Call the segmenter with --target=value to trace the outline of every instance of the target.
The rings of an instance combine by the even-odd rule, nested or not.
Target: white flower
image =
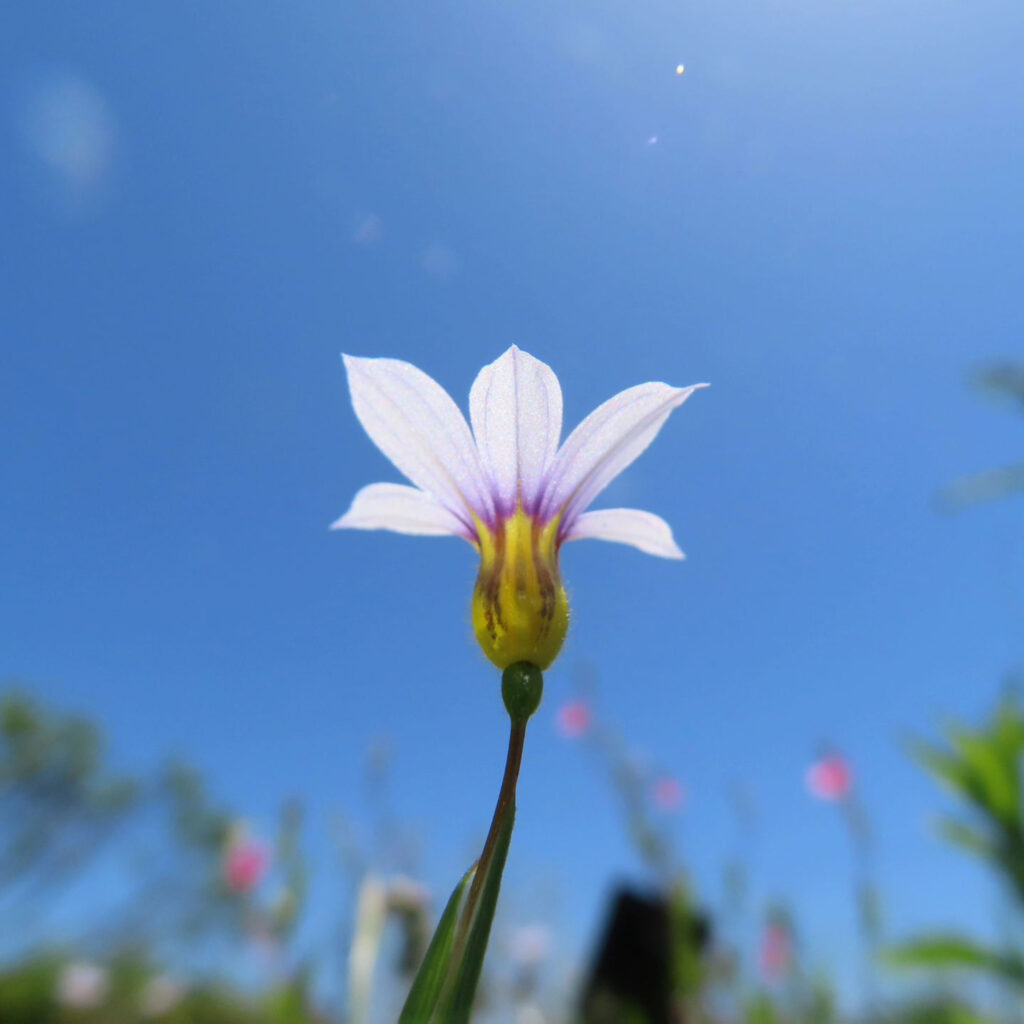
[[[519,1007],[516,1011],[515,1024],[546,1024],[546,1018],[540,1007],[536,1003],[530,1002]]]
[[[430,892],[423,884],[405,875],[397,875],[390,880],[387,885],[387,897],[389,909],[401,912],[406,911],[414,912],[425,910],[430,904]]]
[[[160,1017],[170,1012],[184,998],[186,991],[184,984],[170,976],[161,974],[150,978],[145,985],[139,997],[139,1009],[142,1016],[147,1017]]]
[[[586,511],[601,491],[648,447],[672,412],[703,384],[679,389],[663,383],[646,383],[625,390],[594,410],[561,444],[562,396],[557,376],[547,365],[514,346],[479,372],[470,392],[470,424],[444,389],[419,369],[401,360],[344,357],[355,413],[373,441],[414,486],[380,482],[363,488],[333,528],[388,529],[407,534],[461,536],[482,555],[473,604],[474,629],[485,652],[500,668],[525,660],[545,669],[558,653],[568,627],[568,606],[558,569],[558,552],[564,541],[589,538],[620,542],[664,558],[683,558],[666,521],[649,512],[633,509]]]
[[[521,925],[509,934],[509,949],[512,960],[519,966],[525,969],[535,969],[547,959],[552,943],[551,930],[543,924]]]
[[[56,996],[59,1004],[74,1009],[92,1009],[103,1003],[109,991],[109,976],[107,970],[101,966],[87,962],[74,962],[66,965],[58,975]]]
[[[348,959],[349,977],[349,1009],[351,1020],[357,1024],[362,1024],[369,1019],[370,1004],[373,987],[373,978],[379,954],[388,908],[388,897],[387,888],[383,881],[372,875],[366,875],[361,884],[357,898],[354,933]]]

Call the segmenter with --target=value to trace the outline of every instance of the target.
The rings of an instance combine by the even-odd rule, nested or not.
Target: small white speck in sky
[[[676,76],[682,76],[685,71],[685,66],[682,64],[678,64],[675,69]]]

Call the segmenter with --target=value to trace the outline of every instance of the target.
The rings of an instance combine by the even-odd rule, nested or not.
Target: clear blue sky
[[[789,898],[818,957],[837,969],[853,945],[848,856],[838,820],[804,794],[800,776],[818,741],[829,738],[851,754],[876,823],[890,934],[942,919],[988,928],[994,903],[985,885],[926,830],[940,797],[901,753],[899,740],[950,713],[979,714],[1022,649],[1020,502],[941,517],[931,502],[943,482],[1018,457],[1024,438],[1013,413],[977,400],[966,380],[980,360],[1021,353],[1024,8],[1014,0],[571,3],[222,2],[63,4],[38,1],[8,6],[0,39],[0,309],[0,673],[29,678],[45,698],[98,716],[122,764],[141,768],[172,748],[195,758],[225,797],[264,822],[284,795],[302,793],[319,829],[332,806],[359,811],[362,756],[374,735],[393,740],[397,811],[425,826],[429,881],[446,890],[487,825],[506,741],[497,675],[475,647],[467,617],[475,555],[462,541],[327,532],[363,483],[399,478],[362,432],[349,405],[339,352],[408,358],[464,400],[476,371],[514,342],[552,365],[562,379],[568,426],[620,388],[647,380],[713,383],[674,415],[653,447],[598,503],[646,507],[667,517],[690,560],[666,563],[614,545],[572,544],[563,554],[575,621],[529,740],[509,882],[525,917],[544,908],[537,878],[559,888],[559,932],[573,949],[592,926],[608,878],[639,873],[603,779],[552,723],[582,661],[598,666],[603,708],[631,740],[681,776],[690,793],[679,836],[707,892],[735,841],[725,788],[746,780],[760,808],[756,890]]]

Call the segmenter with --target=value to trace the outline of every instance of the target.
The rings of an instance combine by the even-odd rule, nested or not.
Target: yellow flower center
[[[554,661],[566,636],[569,616],[568,600],[561,582],[558,563],[557,519],[542,526],[518,507],[513,516],[501,520],[494,531],[477,521],[481,564],[473,595],[472,614],[475,633],[484,653],[501,670],[518,661],[527,661],[544,670]]]

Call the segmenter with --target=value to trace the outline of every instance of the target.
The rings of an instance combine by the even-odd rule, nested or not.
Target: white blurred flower
[[[61,971],[57,981],[56,997],[59,1004],[74,1009],[89,1009],[102,1005],[109,991],[109,976],[107,970],[101,966],[87,962],[81,961],[67,964]]]
[[[430,891],[421,883],[407,876],[399,875],[390,880],[387,887],[388,904],[390,909],[398,911],[415,911],[427,909],[430,902]]]
[[[357,899],[354,936],[349,953],[349,983],[350,1017],[354,1024],[362,1024],[369,1019],[370,1000],[372,995],[373,977],[379,953],[388,907],[388,889],[379,878],[368,874],[361,884]]]
[[[519,1007],[516,1013],[516,1024],[546,1024],[546,1019],[540,1007],[535,1003],[531,1002]]]
[[[537,968],[547,957],[552,944],[550,928],[542,924],[523,925],[512,930],[509,937],[509,950],[512,958],[518,966],[527,969]]]
[[[139,1010],[143,1017],[159,1017],[171,1011],[184,997],[186,990],[185,985],[167,975],[158,975],[148,980],[142,991],[139,1001]]]

